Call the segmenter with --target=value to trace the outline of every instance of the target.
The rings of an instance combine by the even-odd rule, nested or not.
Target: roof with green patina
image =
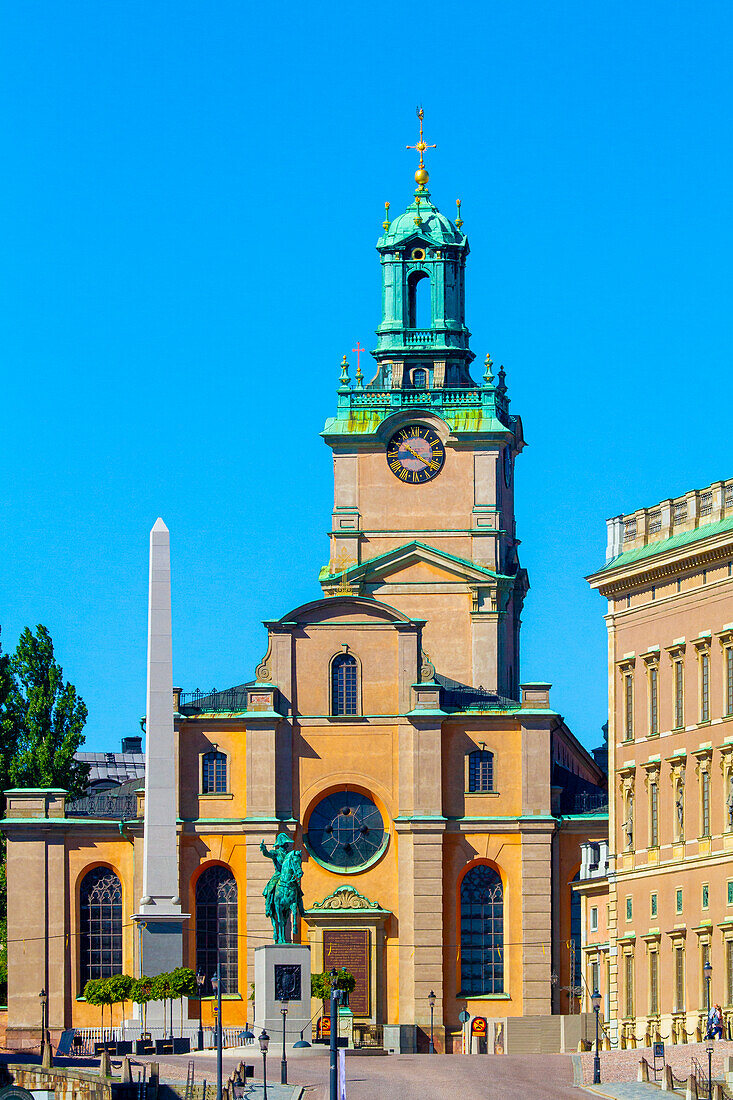
[[[415,199],[402,214],[397,216],[377,242],[377,249],[388,249],[402,243],[411,237],[417,236],[439,247],[447,245],[463,246],[467,245],[467,238],[445,215],[441,214],[431,201],[429,191],[417,189],[415,193]],[[420,203],[416,201],[419,197]]]
[[[699,527],[693,530],[684,531],[665,539],[649,543],[644,546],[625,551],[613,558],[597,571],[597,575],[655,557],[668,551],[675,550],[733,530],[733,515],[722,520]]]

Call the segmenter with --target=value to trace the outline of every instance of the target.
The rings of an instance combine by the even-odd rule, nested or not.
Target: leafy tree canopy
[[[54,657],[53,643],[47,628],[38,624],[35,635],[28,627],[22,632],[16,650],[8,665],[15,682],[8,719],[13,723],[15,744],[9,767],[11,785],[27,787],[63,787],[72,798],[82,795],[86,789],[89,771],[89,766],[75,760],[74,756],[84,741],[83,729],[87,716],[87,708],[73,685],[63,680],[63,670]]]
[[[194,971],[185,967],[177,967],[170,974],[170,984],[172,991],[172,996],[181,997],[198,997],[198,988]]]
[[[331,981],[330,972],[325,971],[321,973],[312,973],[311,978],[311,997],[325,1001],[330,998],[331,990]],[[356,982],[355,978],[345,967],[338,969],[336,980],[336,987],[347,993],[353,992]]]

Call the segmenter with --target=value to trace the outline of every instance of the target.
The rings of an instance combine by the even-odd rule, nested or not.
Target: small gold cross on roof
[[[419,141],[414,145],[407,145],[406,149],[414,149],[419,152],[420,157],[419,168],[424,168],[424,162],[423,155],[425,151],[430,148],[437,148],[437,144],[429,145],[425,142],[423,134],[423,124],[424,112],[422,107],[418,107],[416,111],[419,122]]]

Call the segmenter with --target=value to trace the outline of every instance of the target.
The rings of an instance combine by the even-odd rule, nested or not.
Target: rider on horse
[[[273,914],[272,902],[275,890],[279,882],[284,860],[292,843],[286,833],[279,833],[272,850],[268,850],[263,839],[260,846],[263,855],[273,860],[275,869],[263,892],[265,900],[265,913],[272,920]]]

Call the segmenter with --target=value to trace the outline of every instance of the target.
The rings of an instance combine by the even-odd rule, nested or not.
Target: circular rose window
[[[314,809],[310,815],[306,837],[308,847],[315,858],[319,861],[344,870],[359,869],[372,862],[381,854],[388,838],[380,812],[372,800],[360,793],[344,791],[326,796]]]

